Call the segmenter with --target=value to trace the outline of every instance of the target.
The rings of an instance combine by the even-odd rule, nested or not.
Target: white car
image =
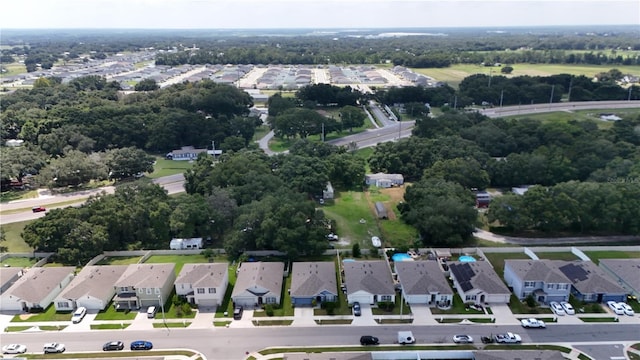
[[[622,307],[624,311],[625,314],[629,316],[634,316],[634,311],[631,306],[626,303],[621,302],[617,304]]]
[[[52,353],[63,353],[66,349],[64,344],[58,343],[47,343],[45,344],[44,345],[43,350],[45,354]]]
[[[74,324],[77,323],[81,322],[85,315],[86,315],[87,309],[84,307],[78,307],[72,316],[72,321]]]
[[[623,315],[625,314],[625,310],[624,309],[619,303],[612,301],[608,301],[607,304],[610,309],[617,315]]]
[[[565,311],[564,308],[557,302],[553,301],[549,303],[549,304],[553,312],[557,315],[561,316],[565,315]]]
[[[533,318],[530,318],[526,319],[522,319],[521,322],[522,327],[527,328],[546,328],[546,323],[545,325],[544,321]]]
[[[460,343],[469,344],[473,343],[473,339],[471,336],[464,334],[453,335],[453,342],[458,344]]]
[[[567,302],[560,302],[561,305],[567,315],[575,315],[575,310],[571,304]]]
[[[521,337],[517,334],[509,332],[508,333],[495,335],[495,339],[497,343],[521,343]]]
[[[23,354],[25,353],[27,349],[25,345],[19,344],[9,344],[2,347],[2,353],[5,354]]]

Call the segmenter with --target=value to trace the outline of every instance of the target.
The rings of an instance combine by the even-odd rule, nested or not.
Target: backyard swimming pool
[[[392,261],[396,262],[399,261],[409,261],[413,260],[410,255],[409,255],[405,253],[397,253],[393,255],[392,256]]]
[[[461,262],[474,262],[477,260],[471,256],[465,255],[462,256],[460,256],[458,260]]]

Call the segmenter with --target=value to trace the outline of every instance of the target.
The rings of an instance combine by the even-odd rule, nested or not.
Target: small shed
[[[179,238],[173,238],[170,243],[170,249],[175,250],[199,249],[203,248],[203,238],[184,238],[186,239]]]
[[[323,199],[327,200],[330,199],[334,199],[334,190],[332,186],[331,182],[327,182],[326,188],[323,191]]]
[[[383,203],[381,202],[376,202],[375,205],[375,209],[378,219],[388,219],[388,216],[387,211]]]

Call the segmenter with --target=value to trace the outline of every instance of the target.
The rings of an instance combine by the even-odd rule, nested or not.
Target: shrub
[[[324,302],[321,304],[321,308],[325,309],[328,315],[334,315],[336,309],[338,305],[337,302]]]
[[[274,310],[273,305],[269,304],[268,303],[265,307],[265,312],[267,316],[272,317],[274,314]]]
[[[353,257],[356,258],[362,257],[361,256],[361,252],[359,243],[355,243],[352,248]]]
[[[191,314],[192,313],[192,309],[190,305],[190,304],[185,302],[185,303],[182,304],[179,309],[181,310],[185,317]]]
[[[537,303],[533,295],[530,295],[526,297],[525,301],[528,307],[533,308],[537,306]]]
[[[393,311],[394,307],[395,307],[395,303],[391,302],[378,302],[378,304],[377,304],[379,308],[384,310],[385,311],[389,312]]]

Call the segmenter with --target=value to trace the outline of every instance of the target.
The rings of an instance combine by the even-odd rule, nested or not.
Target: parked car
[[[521,337],[517,334],[509,332],[508,333],[500,334],[495,335],[495,341],[498,343],[521,343]]]
[[[234,311],[233,316],[234,320],[240,320],[242,317],[243,311],[243,307],[241,306],[236,306],[234,309]]]
[[[139,341],[135,341],[130,344],[130,349],[133,350],[151,350],[153,347],[152,343],[148,341],[147,341],[137,340]]]
[[[629,316],[634,316],[634,311],[630,305],[626,303],[621,302],[617,304],[623,308],[625,314]]]
[[[21,354],[25,353],[27,349],[25,345],[19,344],[9,344],[2,347],[2,353],[5,354]]]
[[[44,212],[46,212],[46,208],[41,206],[36,206],[38,207],[33,207],[32,210],[33,213]]]
[[[521,325],[525,328],[546,328],[546,324],[541,320],[539,320],[535,318],[530,318],[526,319],[522,319],[521,321]]]
[[[112,342],[105,343],[103,346],[103,351],[116,351],[123,350],[124,348],[124,343],[121,341],[110,341]]]
[[[607,304],[608,306],[615,314],[620,315],[624,315],[625,313],[624,307],[622,307],[619,303],[612,301],[608,301]]]
[[[557,315],[561,316],[565,315],[565,311],[563,307],[557,302],[553,301],[554,302],[550,302],[549,304],[553,312]]]
[[[156,313],[157,311],[157,307],[155,306],[151,306],[147,308],[147,318],[155,318]]]
[[[353,305],[353,312],[354,316],[361,316],[361,308],[359,302],[354,302]]]
[[[575,315],[575,310],[571,304],[567,302],[561,302],[560,304],[567,315]]]
[[[45,344],[44,345],[43,350],[45,354],[52,353],[63,353],[66,349],[64,344],[58,343],[47,343]]]
[[[77,323],[81,322],[84,317],[85,317],[87,310],[85,307],[78,307],[74,312],[72,316],[72,323]]]
[[[377,345],[379,344],[379,340],[377,337],[368,335],[364,335],[366,336],[361,336],[360,340],[360,344],[363,345]]]
[[[473,343],[473,339],[471,336],[463,334],[453,335],[453,342],[456,343],[461,343],[468,344]]]

